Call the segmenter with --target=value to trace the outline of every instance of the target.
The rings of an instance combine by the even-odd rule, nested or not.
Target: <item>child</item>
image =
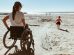
[[[58,16],[58,18],[56,20],[56,24],[58,29],[60,29],[60,26],[62,21],[60,16]]]

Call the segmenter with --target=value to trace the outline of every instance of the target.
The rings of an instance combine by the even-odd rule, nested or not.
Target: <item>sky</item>
[[[44,12],[72,12],[73,11],[74,13],[74,0],[0,0],[0,12],[12,12],[12,8],[14,3],[17,1],[21,2],[23,7],[22,6],[22,10],[21,11],[29,13],[33,13]]]

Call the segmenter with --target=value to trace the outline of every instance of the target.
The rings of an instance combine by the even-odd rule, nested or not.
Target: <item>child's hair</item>
[[[16,10],[20,8],[18,7],[22,7],[22,4],[21,3],[17,1],[17,2],[14,3],[13,8],[12,15],[13,21],[15,16],[15,15],[17,11]]]
[[[61,18],[61,16],[58,16],[58,18]]]

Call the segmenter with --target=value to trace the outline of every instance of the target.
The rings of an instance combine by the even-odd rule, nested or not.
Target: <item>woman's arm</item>
[[[26,23],[25,25],[25,19],[22,19],[22,22],[25,28]]]
[[[25,18],[24,13],[22,11],[21,13],[22,22],[25,28],[26,25],[25,20]]]
[[[5,16],[7,17],[3,17],[5,18],[2,20],[7,29],[9,30],[9,28],[6,22],[9,18],[9,16]]]

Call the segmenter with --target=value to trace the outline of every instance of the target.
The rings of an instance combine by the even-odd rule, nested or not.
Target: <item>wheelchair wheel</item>
[[[31,44],[32,37],[31,32],[30,30],[25,30],[22,34],[21,40],[20,41],[21,49],[24,50],[28,50],[30,48]]]
[[[31,47],[27,52],[28,52],[28,55],[34,55],[34,51]]]
[[[10,35],[10,33],[11,32],[7,31],[4,36],[3,39],[3,44],[5,48],[10,48],[14,46],[17,40],[9,39]]]

